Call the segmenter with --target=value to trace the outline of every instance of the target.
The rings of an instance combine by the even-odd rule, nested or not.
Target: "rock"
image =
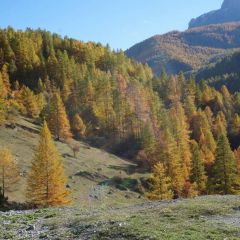
[[[128,225],[126,223],[126,222],[121,222],[118,224],[120,228],[121,227]]]
[[[48,219],[55,217],[57,215],[53,214],[48,214],[50,215],[47,215],[43,218]],[[45,226],[45,228],[46,228],[46,227]]]
[[[233,8],[237,9],[235,8],[239,9],[240,5],[240,4],[239,0],[225,0],[222,5],[222,9],[235,9]]]
[[[29,227],[25,230],[28,231],[34,231],[36,229],[34,225],[29,225]]]
[[[19,229],[18,232],[19,235],[25,235],[26,234],[26,230],[22,229]]]

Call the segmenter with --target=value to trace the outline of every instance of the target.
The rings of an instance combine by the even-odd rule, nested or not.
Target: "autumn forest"
[[[126,57],[123,51],[112,51],[110,47],[90,42],[86,43],[40,30],[16,31],[10,28],[0,30],[0,124],[11,126],[19,114],[30,118],[38,125],[42,126],[39,143],[28,174],[28,182],[26,192],[29,202],[35,206],[49,206],[65,204],[71,202],[66,185],[66,179],[61,158],[52,140],[60,141],[71,144],[71,139],[81,140],[120,156],[130,159],[151,174],[145,194],[149,199],[158,200],[177,198],[190,198],[196,196],[210,194],[240,194],[240,93],[230,91],[224,84],[219,91],[202,80],[196,82],[194,75],[186,76],[182,73],[170,76],[163,71],[159,77],[155,76],[149,67]],[[18,179],[18,168],[10,151],[4,146],[0,151],[1,204],[7,200],[7,194]],[[73,149],[78,150],[76,144]]]

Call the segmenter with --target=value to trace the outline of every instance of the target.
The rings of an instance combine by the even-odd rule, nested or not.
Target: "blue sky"
[[[183,30],[187,28],[189,20],[211,10],[219,9],[223,0],[1,0],[0,27],[4,28],[8,26],[12,26],[16,29],[23,29],[30,27],[35,29],[39,27],[64,36],[66,35],[80,40],[100,42],[104,44],[109,43],[112,48],[125,50],[134,44],[154,35],[165,33],[172,30]]]

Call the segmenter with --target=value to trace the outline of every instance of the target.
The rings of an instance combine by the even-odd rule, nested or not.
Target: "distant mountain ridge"
[[[195,71],[211,63],[213,63],[225,56],[234,52],[240,48],[240,0],[224,0],[221,9],[210,12],[190,21],[189,25],[189,29],[183,32],[173,31],[163,35],[156,35],[146,40],[135,45],[126,51],[126,55],[142,63],[147,63],[152,69],[155,74],[159,75],[164,68],[168,74],[178,74],[180,71],[187,72]]]
[[[140,62],[148,64],[153,70],[155,74],[159,75],[164,68],[169,74],[175,74],[181,71],[185,72],[199,69],[210,62],[219,58],[240,48],[240,22],[229,23],[204,26],[189,29],[183,32],[175,31],[162,35],[157,35],[135,45],[126,51],[127,56],[135,59]]]
[[[239,15],[240,9],[240,1],[238,0],[224,0],[221,9],[209,12],[209,13],[204,14],[199,17],[195,19],[192,19],[189,24],[189,28],[191,28],[209,25],[212,24],[218,24],[223,23],[240,21],[240,13]]]

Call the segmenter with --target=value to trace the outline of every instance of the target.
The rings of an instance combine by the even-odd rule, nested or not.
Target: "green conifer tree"
[[[196,141],[192,140],[191,143],[192,161],[191,178],[191,182],[195,183],[197,187],[198,192],[200,193],[204,193],[206,189],[207,177],[204,168],[204,162],[202,154]]]
[[[229,142],[226,136],[227,135],[221,134],[223,135],[220,135],[218,140],[216,153],[215,156],[215,161],[212,167],[212,169],[210,179],[210,189],[213,193],[222,194],[234,194],[239,193],[240,187],[240,177],[237,170],[237,165],[232,153]]]

